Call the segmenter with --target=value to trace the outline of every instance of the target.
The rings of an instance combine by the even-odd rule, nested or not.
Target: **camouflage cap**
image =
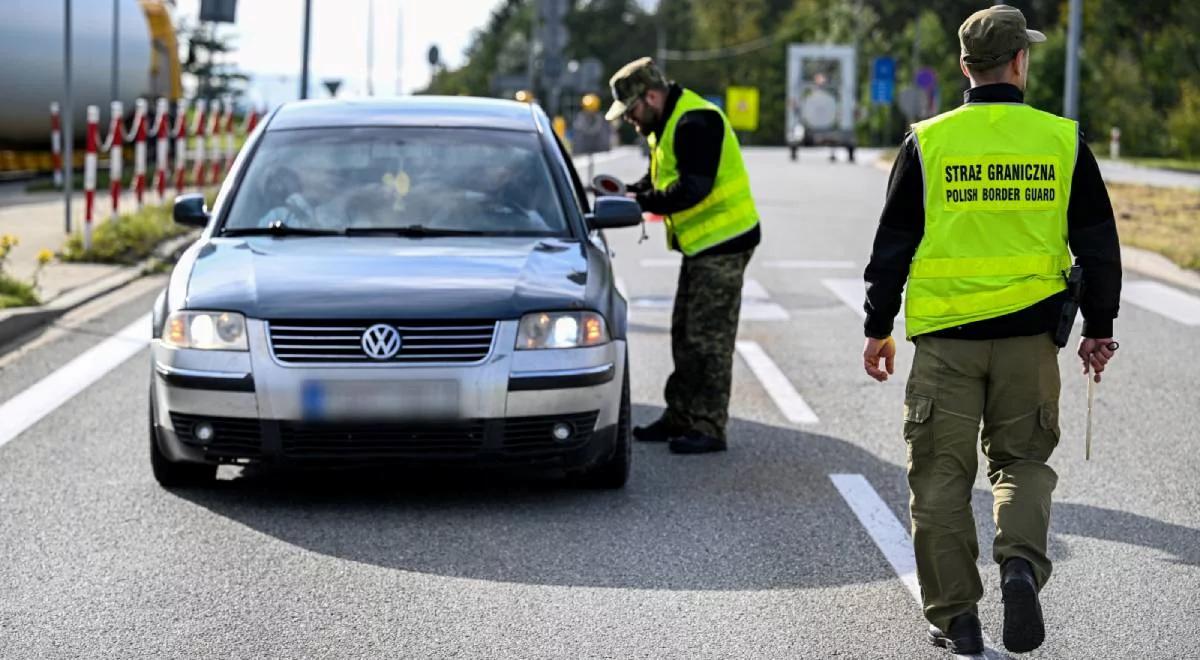
[[[996,5],[974,13],[963,22],[958,31],[961,47],[962,60],[969,64],[1001,64],[1010,60],[1017,51],[1027,48],[1030,43],[1044,42],[1046,38],[1042,32],[1027,29],[1025,17],[1019,9],[1006,5]]]
[[[625,65],[612,76],[609,81],[614,101],[605,116],[607,120],[611,121],[621,117],[632,103],[649,89],[666,87],[667,82],[665,77],[649,57],[644,57]]]

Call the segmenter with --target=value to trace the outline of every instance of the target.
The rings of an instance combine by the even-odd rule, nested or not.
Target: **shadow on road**
[[[257,471],[203,490],[176,491],[179,497],[280,540],[319,553],[388,568],[454,577],[545,585],[682,590],[739,590],[825,587],[896,579],[893,573],[830,482],[830,473],[862,473],[899,517],[907,525],[905,471],[837,438],[735,419],[731,429],[731,451],[721,455],[674,457],[664,445],[637,445],[634,472],[627,489],[615,492],[572,489],[551,478],[471,473],[450,475],[399,473],[380,469],[331,472]],[[1158,549],[1182,563],[1200,566],[1200,531],[1122,512],[1073,504],[1055,504],[1053,532],[1131,543]],[[987,534],[989,495],[978,491],[975,512]],[[636,406],[635,420],[653,420],[661,410]],[[1062,561],[1066,549],[1056,541],[1051,554]]]

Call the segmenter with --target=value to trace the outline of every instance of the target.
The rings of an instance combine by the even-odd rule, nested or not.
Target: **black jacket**
[[[885,204],[875,238],[871,258],[864,274],[866,284],[865,333],[867,337],[884,338],[891,334],[912,259],[923,236],[924,226],[924,182],[915,136],[910,132],[906,137],[891,172]],[[1083,336],[1096,338],[1111,337],[1118,312],[1121,281],[1120,247],[1111,204],[1096,161],[1084,140],[1080,139],[1068,207],[1068,244],[1084,273],[1084,293],[1080,308],[1084,317]],[[934,332],[930,336],[966,339],[992,339],[1033,335],[1055,331],[1061,307],[1067,296],[1064,291],[1011,314]],[[995,84],[972,88],[965,95],[966,103],[1023,103],[1023,92],[1013,85]]]
[[[711,192],[719,168],[724,136],[724,123],[717,112],[710,110],[696,110],[684,114],[676,124],[674,143],[679,179],[662,191],[654,189],[649,172],[639,181],[626,187],[629,191],[637,194],[637,199],[643,210],[660,215],[668,215],[685,210],[697,204]],[[761,239],[761,230],[757,225],[752,230],[702,252],[696,256],[739,253],[756,247]],[[672,82],[660,122],[651,130],[657,139],[661,139],[662,132],[682,93],[682,88]]]

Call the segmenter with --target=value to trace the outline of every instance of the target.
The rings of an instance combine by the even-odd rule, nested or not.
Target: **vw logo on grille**
[[[400,333],[396,328],[385,324],[376,324],[367,329],[364,333],[361,340],[361,346],[368,357],[378,360],[386,360],[392,358],[400,351],[402,344]]]

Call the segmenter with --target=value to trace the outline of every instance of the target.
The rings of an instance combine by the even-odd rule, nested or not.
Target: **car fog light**
[[[194,432],[196,439],[202,442],[208,442],[213,438],[215,434],[213,426],[207,422],[203,422],[196,425]]]
[[[552,432],[553,436],[556,440],[561,442],[569,439],[572,433],[572,429],[570,425],[565,423],[558,423],[553,428]]]

